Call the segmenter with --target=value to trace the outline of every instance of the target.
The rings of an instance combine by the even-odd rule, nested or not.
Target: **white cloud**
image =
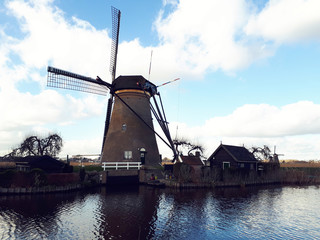
[[[45,126],[49,124],[58,124],[65,125],[66,123],[71,124],[75,121],[86,118],[97,116],[104,114],[105,108],[105,101],[101,101],[101,98],[90,95],[81,99],[77,99],[69,95],[63,96],[52,90],[46,90],[37,95],[33,95],[29,93],[20,93],[17,91],[7,91],[0,91],[0,112],[5,113],[0,118],[0,133],[1,139],[0,144],[2,152],[5,153],[14,145],[18,144],[23,138],[27,134],[31,132],[43,133],[43,131],[50,132]]]
[[[164,10],[160,11],[159,16],[154,24],[162,44],[153,47],[154,55],[152,73],[154,81],[161,81],[165,78],[172,78],[178,75],[182,77],[197,78],[201,77],[209,70],[221,69],[228,72],[243,68],[256,61],[274,54],[276,46],[268,41],[286,42],[302,39],[319,38],[319,25],[320,18],[316,11],[319,7],[319,1],[286,0],[269,2],[262,11],[257,13],[254,7],[244,0],[236,0],[229,2],[214,0],[208,1],[204,0],[192,1],[183,0],[178,3],[177,1],[164,1],[165,6],[170,4],[175,6],[174,10],[168,14],[164,14]],[[98,75],[109,81],[108,65],[110,48],[110,40],[107,30],[98,31],[89,23],[78,18],[66,19],[62,11],[52,5],[53,1],[8,1],[7,6],[10,14],[18,19],[25,38],[11,45],[11,50],[20,57],[23,62],[29,69],[28,73],[42,69],[49,63],[62,68],[94,77]],[[120,43],[119,52],[118,74],[142,74],[146,76],[148,71],[151,47],[143,47],[137,38],[132,40]]]
[[[142,75],[147,78],[147,73],[148,75],[150,57],[151,51],[152,49],[148,47],[144,47],[140,45],[139,39],[135,39],[129,42],[125,41],[120,44],[119,49],[118,56],[117,71],[117,75]]]
[[[61,153],[60,154],[61,157],[66,157],[66,155],[74,155],[81,154],[79,155],[94,154],[100,154],[101,147],[102,143],[102,139],[100,138],[92,138],[90,139],[72,140],[66,141],[65,140],[64,145]]]
[[[93,78],[98,75],[106,81],[110,81],[109,65],[111,41],[107,30],[97,30],[89,23],[75,17],[71,19],[66,19],[63,12],[52,5],[50,1],[38,2],[35,5],[33,1],[10,1],[7,5],[10,14],[17,18],[20,24],[19,26],[24,35],[23,39],[17,39],[8,47],[4,45],[4,49],[10,49],[10,52],[6,52],[3,56],[7,56],[14,53],[22,62],[18,67],[26,71],[22,74],[18,74],[11,68],[6,71],[11,71],[10,76],[16,76],[18,82],[26,78],[34,80],[31,76],[50,65],[83,75],[87,75]],[[170,52],[175,54],[169,44],[152,48],[141,46],[138,38],[133,40],[120,42],[117,67],[117,75],[123,75],[128,74],[143,75],[147,78],[149,67],[149,63],[151,50],[154,49],[152,68],[152,73],[153,81],[159,82],[176,77],[179,64]],[[187,73],[192,71],[185,69]]]
[[[97,97],[90,96],[82,99],[76,99],[70,96],[65,97],[52,90],[46,90],[37,95],[32,95],[29,93],[20,93],[16,91],[10,91],[1,92],[0,97],[0,112],[5,112],[4,116],[1,117],[0,122],[0,131],[6,131],[23,126],[28,127],[36,125],[42,125],[52,123],[62,122],[68,119],[74,119],[72,120],[80,119],[85,117],[98,115],[102,113],[104,109],[104,102],[98,101]]]
[[[221,69],[225,71],[231,71],[248,66],[254,61],[260,58],[270,56],[273,52],[273,48],[262,48],[263,44],[258,41],[257,42],[249,41],[244,34],[243,29],[247,22],[250,15],[250,8],[245,1],[208,1],[203,0],[199,1],[181,1],[175,11],[164,17],[164,13],[161,11],[155,25],[163,45],[169,44],[173,44],[175,51],[173,55],[183,69],[189,69],[189,72],[201,74],[209,70]]]
[[[205,128],[210,129],[210,133],[217,136],[250,137],[278,137],[294,135],[309,134],[320,134],[320,105],[309,101],[302,101],[296,103],[287,105],[280,108],[266,104],[262,104],[258,105],[250,104],[245,105],[237,109],[230,115],[222,117],[216,117],[206,121]]]
[[[162,44],[152,47],[154,51],[152,67],[152,79],[157,82],[161,82],[165,79],[171,79],[177,76],[193,79],[200,78],[209,70],[221,69],[228,72],[243,68],[260,59],[268,57],[274,54],[277,47],[268,40],[290,41],[299,35],[303,40],[309,36],[318,37],[319,16],[315,12],[317,1],[270,1],[262,11],[257,13],[255,9],[245,0],[235,0],[231,2],[212,0],[190,1],[184,0],[179,2],[173,1],[164,1],[165,5],[171,4],[175,6],[174,10],[166,15],[163,9],[154,24]],[[62,11],[52,5],[52,1],[9,1],[7,5],[10,14],[16,17],[19,21],[24,38],[11,46],[11,50],[20,57],[23,63],[28,69],[29,75],[44,68],[49,64],[65,69],[94,77],[98,75],[104,79],[110,80],[108,69],[110,46],[111,42],[107,30],[98,31],[89,23],[78,18],[66,19]],[[137,38],[130,41],[120,42],[117,74],[142,74],[147,77],[151,48],[142,46]],[[283,17],[281,14],[283,9],[288,9],[288,14]],[[296,8],[303,11],[298,17],[296,13]],[[275,33],[269,34],[269,29],[273,29]]]
[[[264,9],[256,15],[252,15],[245,29],[247,34],[250,35],[264,38],[267,41],[275,41],[277,44],[282,43],[288,43],[299,41],[320,40],[320,13],[319,15],[320,3],[318,0],[270,0]]]
[[[174,51],[165,51],[169,56],[179,63],[176,71],[198,74],[198,77],[206,71],[221,69],[227,72],[232,72],[236,70],[244,68],[257,61],[274,55],[277,48],[283,44],[299,41],[320,40],[320,15],[317,13],[320,8],[320,2],[316,0],[270,0],[263,9],[259,12],[253,2],[243,1],[245,0],[225,1],[214,0],[208,1],[204,0],[194,1],[182,0],[172,12],[166,15],[164,11],[161,11],[155,25],[163,46],[168,45],[173,45]]]
[[[73,124],[76,120],[104,115],[105,102],[96,96],[90,95],[83,97],[74,97],[70,95],[60,95],[54,90],[43,90],[47,78],[43,73],[48,64],[52,64],[75,71],[80,70],[80,74],[99,75],[107,71],[106,63],[108,58],[106,49],[109,39],[106,31],[98,31],[88,23],[75,18],[69,21],[65,19],[62,12],[50,4],[54,1],[7,1],[8,14],[18,19],[19,27],[23,33],[21,38],[12,37],[6,31],[10,31],[5,24],[0,26],[0,112],[4,113],[0,118],[0,152],[4,154],[21,141],[28,133],[33,132],[41,133],[51,131],[47,128],[47,124]],[[18,82],[30,83],[36,82],[42,87],[40,92],[31,94],[31,87],[22,93],[17,88]]]
[[[193,142],[203,144],[206,149],[206,156],[209,156],[214,151],[221,141],[225,144],[236,145],[244,145],[247,147],[268,145],[271,147],[278,145],[278,153],[286,154],[282,159],[295,158],[306,160],[317,157],[316,158],[320,159],[320,105],[309,101],[303,101],[279,107],[263,104],[257,104],[245,105],[238,108],[231,114],[226,116],[216,117],[206,121],[204,125],[200,126],[191,127],[183,123],[171,123],[170,127],[172,135],[176,136],[177,124],[178,126],[178,137],[186,138]],[[165,153],[165,157],[173,154],[163,144],[159,144]]]
[[[12,49],[21,59],[26,67],[40,69],[46,67],[48,63],[67,69],[71,71],[76,71],[80,70],[82,74],[87,74],[95,76],[100,75],[103,77],[107,76],[106,63],[109,58],[107,49],[110,45],[110,41],[106,30],[99,31],[87,22],[81,20],[74,17],[69,21],[65,19],[62,11],[52,6],[50,1],[35,2],[11,1],[7,5],[10,13],[19,20],[21,31],[25,34],[24,39],[15,45]]]
[[[309,101],[303,101],[291,104],[280,107],[273,106],[266,104],[247,104],[237,108],[232,114],[225,116],[220,116],[214,117],[206,121],[204,125],[200,127],[196,127],[188,130],[185,129],[181,132],[188,132],[189,136],[209,137],[253,137],[257,138],[272,137],[280,137],[296,135],[313,134],[320,134],[320,105]],[[179,129],[187,127],[184,123],[183,125],[179,125]]]

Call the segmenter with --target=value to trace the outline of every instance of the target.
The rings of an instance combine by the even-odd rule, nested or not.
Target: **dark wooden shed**
[[[42,169],[44,171],[48,173],[57,173],[68,172],[72,172],[72,167],[70,167],[66,164],[49,156],[27,156],[25,157],[19,158],[15,158],[14,160],[16,164],[18,170],[25,171],[29,171],[36,168]]]
[[[208,159],[212,168],[214,167],[223,170],[228,168],[237,169],[242,169],[255,170],[256,172],[257,168],[258,160],[256,159],[255,158],[253,154],[248,151],[245,147],[241,146],[236,146],[220,144],[219,146]]]

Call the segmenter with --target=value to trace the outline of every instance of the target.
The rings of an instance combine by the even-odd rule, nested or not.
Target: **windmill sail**
[[[121,14],[120,10],[116,9],[115,7],[111,7],[112,15],[112,43],[111,48],[110,67],[110,71],[112,75],[112,83],[115,79],[116,71],[117,58],[118,48],[119,37],[120,21]]]
[[[48,70],[47,85],[48,87],[52,87],[72,90],[86,92],[101,95],[107,95],[109,92],[110,84],[103,81],[99,78],[95,79],[77,74],[63,70],[48,66],[47,72]]]
[[[153,114],[158,122],[158,123],[170,144],[166,143],[172,150],[174,155],[173,161],[175,161],[178,156],[171,137],[168,125],[168,121],[167,121],[163,106],[161,98],[160,93],[157,93],[160,102],[161,108],[160,110],[160,108],[156,98],[155,99],[155,95],[152,96],[154,101],[154,106],[150,101],[150,107]]]
[[[119,35],[120,23],[121,11],[113,7],[111,7],[112,17],[112,42],[111,49],[110,66],[110,70],[112,77],[112,83],[114,83],[116,72],[117,57],[118,49]],[[106,112],[105,128],[103,137],[102,148],[102,152],[103,150],[105,141],[107,133],[109,128],[112,109],[113,103],[113,99],[114,97],[112,92],[111,95],[108,101],[107,114]]]

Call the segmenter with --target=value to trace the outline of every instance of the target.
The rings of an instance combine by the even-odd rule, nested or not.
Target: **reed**
[[[283,168],[320,168],[320,162],[312,162],[308,161],[310,162],[298,161],[290,161],[288,162],[284,162],[280,164],[280,167]]]

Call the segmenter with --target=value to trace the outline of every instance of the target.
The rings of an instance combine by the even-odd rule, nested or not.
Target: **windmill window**
[[[125,160],[132,159],[132,151],[124,151],[124,158]]]
[[[124,123],[123,125],[122,123],[122,131],[126,131],[127,127],[128,126]]]

